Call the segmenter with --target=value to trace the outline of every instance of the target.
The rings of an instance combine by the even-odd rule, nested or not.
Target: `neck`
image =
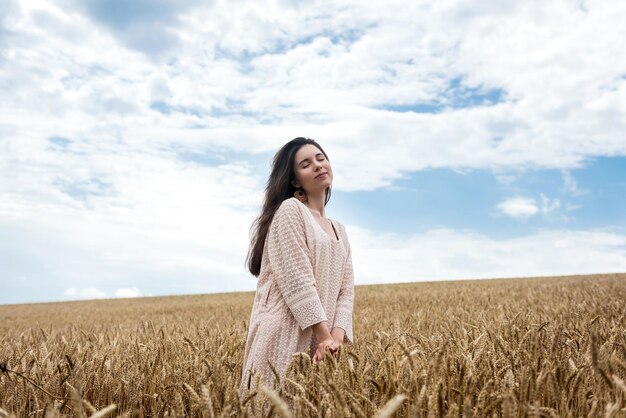
[[[308,194],[307,197],[307,205],[311,210],[317,212],[321,217],[325,217],[325,208],[324,204],[325,198],[325,191],[323,191],[319,194],[312,194],[314,195]]]

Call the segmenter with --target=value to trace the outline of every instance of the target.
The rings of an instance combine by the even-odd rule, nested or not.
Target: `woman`
[[[318,143],[311,139],[298,137],[285,144],[275,155],[270,176],[267,184],[262,212],[253,225],[253,233],[247,263],[250,272],[258,278],[257,290],[253,305],[245,350],[241,386],[242,393],[254,384],[253,373],[260,373],[265,384],[271,387],[274,380],[271,363],[282,379],[294,353],[307,351],[315,363],[322,361],[326,350],[334,355],[342,343],[353,343],[352,314],[354,295],[353,273],[350,247],[344,226],[339,222],[326,218],[325,206],[330,197],[333,173],[326,154]]]

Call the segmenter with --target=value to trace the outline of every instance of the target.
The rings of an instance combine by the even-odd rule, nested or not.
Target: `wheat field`
[[[354,316],[355,343],[315,367],[306,354],[295,355],[282,386],[262,387],[239,400],[238,392],[247,328],[254,293],[159,297],[0,306],[0,417],[175,416],[206,417],[233,416],[356,417],[526,417],[603,417],[626,416],[626,274],[357,286]]]

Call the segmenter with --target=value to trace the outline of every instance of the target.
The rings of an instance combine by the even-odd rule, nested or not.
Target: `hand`
[[[313,363],[316,364],[320,362],[324,359],[325,355],[325,349],[327,348],[333,356],[334,356],[337,351],[340,345],[331,337],[324,340],[318,344],[316,351],[313,358]]]

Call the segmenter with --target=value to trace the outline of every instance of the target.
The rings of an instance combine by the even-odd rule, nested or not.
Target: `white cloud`
[[[514,197],[498,203],[497,208],[504,214],[517,219],[525,219],[538,213],[539,209],[536,203],[535,199],[522,197]]]
[[[36,147],[15,143],[11,157],[19,159],[22,152],[30,151],[31,159],[18,164],[10,176],[15,181],[0,184],[0,234],[14,237],[11,243],[0,244],[0,253],[13,254],[4,273],[17,276],[44,277],[67,287],[93,286],[107,288],[111,292],[120,287],[135,287],[157,293],[145,286],[155,281],[162,281],[160,294],[235,290],[240,283],[245,282],[243,263],[247,248],[248,230],[260,202],[262,189],[260,179],[243,163],[231,162],[214,166],[187,164],[169,158],[169,154],[119,148],[117,153],[95,153],[89,157],[42,146]],[[84,143],[85,148],[95,145]]]
[[[274,151],[280,142],[298,135],[316,137],[333,149],[338,168],[337,190],[371,189],[388,186],[407,172],[429,167],[518,168],[530,167],[571,168],[580,166],[588,156],[626,154],[623,136],[626,111],[626,57],[613,52],[619,49],[626,7],[618,2],[592,3],[583,8],[573,3],[524,5],[508,3],[468,9],[462,2],[450,1],[436,3],[418,2],[382,6],[357,2],[337,4],[314,2],[296,5],[250,2],[201,5],[186,13],[184,8],[175,20],[162,11],[176,6],[167,2],[157,8],[158,19],[164,19],[178,44],[171,55],[145,56],[128,47],[127,33],[105,24],[111,32],[93,30],[93,23],[66,3],[63,8],[51,3],[27,2],[16,22],[21,40],[6,52],[15,64],[4,70],[0,79],[11,106],[1,106],[6,127],[33,141],[54,135],[96,139],[112,151],[119,142],[144,149],[174,145],[184,148],[217,147],[252,153]],[[432,103],[450,107],[438,114],[401,113],[384,110],[388,106],[421,104]],[[504,102],[496,105],[462,103],[471,92],[499,91],[504,92]],[[368,161],[368,150],[379,150],[375,166]],[[152,106],[156,100],[167,110],[163,115]],[[71,37],[63,33],[69,22],[75,29]],[[109,20],[90,11],[92,18]],[[143,21],[139,14],[129,24]]]
[[[63,294],[71,299],[100,299],[106,297],[106,293],[98,288],[92,287],[87,287],[78,289],[71,287],[65,290]]]
[[[561,207],[561,201],[557,198],[551,198],[542,193],[539,194],[540,202],[539,204],[536,199],[532,198],[518,196],[507,199],[497,204],[496,207],[500,212],[515,219],[524,220],[540,213],[546,216],[557,212]],[[570,210],[571,206],[569,205],[565,208]]]
[[[136,287],[132,287],[128,288],[118,288],[115,293],[115,296],[119,298],[127,298],[140,297],[143,295],[140,289]]]
[[[561,206],[560,200],[555,198],[550,198],[545,195],[546,194],[541,193],[540,195],[541,201],[541,212],[545,215],[546,215],[560,208]]]
[[[352,246],[356,283],[371,283],[478,278],[517,277],[620,272],[626,271],[626,235],[620,230],[582,230],[578,231],[558,230],[547,230],[515,238],[497,239],[473,232],[444,229],[431,230],[420,234],[396,234],[376,233],[354,226],[347,226]]]
[[[588,193],[588,190],[579,188],[578,184],[576,180],[569,170],[562,170],[561,175],[562,173],[563,186],[564,190],[574,196],[579,196]]]

